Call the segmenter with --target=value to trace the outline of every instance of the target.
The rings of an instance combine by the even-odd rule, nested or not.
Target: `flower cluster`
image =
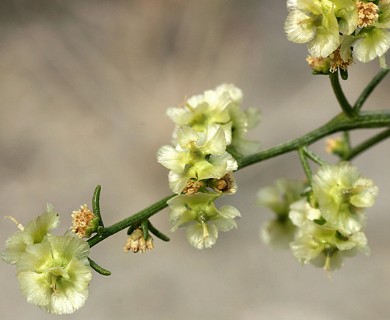
[[[294,239],[289,244],[295,257],[303,263],[310,263],[328,270],[338,269],[342,264],[343,257],[355,256],[359,252],[370,253],[364,231],[366,217],[365,208],[371,207],[374,203],[378,193],[378,189],[371,180],[361,177],[357,169],[346,162],[336,165],[324,165],[313,178],[310,191],[295,202],[288,202],[287,198],[291,199],[296,197],[297,188],[291,189],[287,192],[289,196],[283,196],[278,204],[274,204],[273,207],[283,206],[283,215],[288,222],[294,226],[287,230],[289,239]],[[271,232],[273,237],[280,236],[281,231],[275,227]],[[267,191],[261,191],[260,194],[263,198]],[[289,208],[286,208],[286,203],[290,203]],[[288,219],[284,215],[288,211]],[[284,220],[284,226],[289,225]],[[284,195],[287,189],[283,188]]]
[[[124,247],[124,251],[126,252],[131,251],[135,253],[139,252],[144,253],[148,250],[152,250],[154,248],[154,244],[153,239],[150,235],[145,236],[145,235],[141,227],[137,227],[133,232],[132,231],[128,238]]]
[[[261,237],[265,243],[275,248],[288,248],[291,241],[293,241],[296,228],[289,218],[290,205],[301,198],[305,188],[304,182],[284,179],[279,179],[271,186],[260,189],[257,196],[258,204],[261,206],[267,207],[275,213],[275,218],[265,223],[261,230]]]
[[[377,0],[373,1],[359,0],[315,0],[311,1],[299,0],[287,0],[288,15],[284,26],[287,37],[290,41],[297,43],[307,43],[310,55],[308,59],[309,64],[315,72],[324,73],[334,72],[338,69],[346,70],[355,59],[361,62],[368,62],[378,57],[381,62],[381,67],[385,67],[384,56],[390,47],[390,0]]]
[[[59,216],[53,210],[52,206],[48,205],[46,211],[28,224],[25,228],[19,224],[20,230],[7,240],[5,250],[0,253],[5,262],[16,265],[17,274],[21,290],[29,303],[35,304],[46,311],[56,314],[70,314],[83,306],[88,296],[88,286],[92,276],[91,270],[88,259],[89,247],[85,241],[71,235],[57,236],[52,235],[48,232],[59,225]]]
[[[233,175],[238,166],[237,161],[228,150],[235,154],[247,154],[258,150],[258,143],[248,140],[245,136],[248,130],[258,123],[260,116],[258,111],[254,109],[241,110],[242,91],[231,84],[224,84],[213,90],[206,91],[202,94],[194,96],[188,99],[182,108],[169,108],[167,114],[176,125],[173,135],[173,145],[162,146],[157,153],[157,161],[170,170],[168,177],[170,189],[178,195],[168,201],[170,212],[171,232],[180,227],[187,227],[187,238],[191,245],[199,249],[211,247],[216,241],[218,236],[218,231],[227,231],[237,226],[234,219],[240,215],[237,209],[230,206],[224,206],[219,209],[215,207],[214,201],[222,195],[235,193],[237,188]]]

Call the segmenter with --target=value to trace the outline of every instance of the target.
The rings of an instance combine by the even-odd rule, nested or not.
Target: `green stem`
[[[347,156],[343,159],[346,160],[350,160],[354,158],[358,155],[386,138],[390,137],[390,129],[388,129],[363,142],[357,146],[351,149]]]
[[[352,119],[348,117],[344,114],[340,114],[324,125],[298,138],[251,155],[245,157],[238,160],[239,169],[241,169],[248,166],[295,150],[306,145],[309,145],[322,138],[336,132],[366,128],[378,128],[390,126],[390,111],[367,111],[361,113]]]
[[[143,232],[143,236],[146,241],[149,237],[149,225],[148,227],[149,222],[148,220],[144,220],[143,222],[142,220],[141,227]]]
[[[340,114],[324,125],[296,139],[245,157],[238,159],[238,170],[242,169],[248,166],[298,149],[311,144],[324,137],[333,133],[342,131],[366,128],[378,128],[390,126],[390,111],[367,111],[361,113],[352,119],[344,114]],[[170,195],[160,200],[148,207],[131,216],[124,219],[103,230],[102,234],[96,235],[88,240],[90,248],[112,235],[132,225],[136,225],[149,218],[158,212],[167,207],[167,201],[176,195]],[[374,144],[371,140],[370,144],[363,148],[366,149]],[[382,136],[378,141],[385,139]]]
[[[306,156],[313,161],[319,165],[322,166],[327,164],[327,161],[326,161],[316,154],[307,148],[308,147],[303,147],[302,149]]]
[[[330,77],[331,84],[336,97],[344,113],[349,117],[353,117],[358,113],[352,107],[349,103],[342,90],[339,80],[338,71],[335,72],[331,73],[330,73],[329,77]]]
[[[109,227],[106,227],[102,235],[96,235],[88,240],[89,247],[92,247],[110,236],[134,224],[138,224],[145,220],[149,218],[158,212],[167,207],[167,201],[176,195],[170,195],[160,200],[148,207],[131,216],[124,219],[116,223]]]
[[[308,162],[305,152],[304,147],[300,147],[298,151],[299,157],[304,171],[309,183],[311,184],[312,178],[312,171]]]
[[[343,133],[343,137],[346,144],[346,148],[348,153],[349,153],[352,147],[351,144],[350,134],[349,131],[344,131]]]
[[[376,87],[384,78],[388,73],[390,69],[381,69],[381,70],[370,82],[360,95],[354,105],[353,109],[358,113],[369,96]]]

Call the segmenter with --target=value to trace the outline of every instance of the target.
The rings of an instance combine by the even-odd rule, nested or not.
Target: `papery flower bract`
[[[260,232],[261,239],[268,245],[273,248],[278,249],[285,249],[289,248],[289,245],[294,239],[296,228],[289,219],[282,220],[280,219],[274,219],[268,221],[262,225]]]
[[[318,203],[322,215],[325,219],[328,225],[340,231],[345,235],[348,235],[361,230],[364,222],[364,213],[362,209],[373,206],[378,193],[378,189],[371,180],[361,177],[356,167],[351,166],[348,162],[344,162],[333,166],[328,165],[322,167],[313,178],[312,186],[314,197]]]
[[[179,128],[184,126],[188,126],[199,132],[205,132],[209,125],[219,125],[223,130],[226,140],[226,145],[233,145],[237,151],[243,154],[253,153],[258,150],[258,142],[247,140],[245,136],[248,130],[254,127],[259,122],[260,114],[258,110],[254,108],[250,108],[244,111],[240,109],[243,95],[240,89],[231,84],[222,84],[214,90],[205,91],[203,94],[194,96],[188,99],[184,108],[169,108],[166,113],[177,126],[174,132],[174,142],[176,143]]]
[[[290,205],[302,197],[302,194],[304,190],[304,183],[300,181],[283,179],[276,180],[274,184],[260,189],[257,195],[257,201],[259,205],[264,206],[270,209],[274,212],[279,216],[283,215],[288,217],[289,209]]]
[[[279,179],[271,186],[260,189],[257,195],[257,201],[259,205],[264,206],[272,210],[276,214],[276,218],[266,222],[262,227],[260,234],[263,241],[267,244],[274,248],[288,248],[290,243],[294,238],[295,231],[296,227],[292,223],[289,217],[290,205],[302,197],[302,194],[304,190],[304,183],[300,181],[289,180],[285,179]]]
[[[230,145],[234,147],[240,154],[247,155],[256,152],[259,148],[259,142],[247,139],[246,136],[248,130],[254,128],[260,121],[261,116],[259,110],[254,108],[249,108],[244,111],[241,110],[238,105],[232,105],[229,109],[229,113],[231,118],[232,124],[232,140]]]
[[[308,220],[310,221],[321,220],[321,211],[317,209],[312,207],[306,199],[302,199],[298,201],[297,201],[290,205],[290,208],[289,217],[292,222],[295,226],[300,227]]]
[[[308,48],[311,55],[315,57],[326,57],[335,50],[336,50],[340,43],[339,27],[336,15],[336,4],[329,0],[315,0],[311,1],[301,0],[287,0],[287,6],[289,13],[286,19],[284,27],[287,37],[291,41],[297,43],[308,43]]]
[[[334,11],[338,21],[340,34],[344,35],[344,36],[352,34],[356,30],[358,23],[358,11],[356,5],[356,0],[331,0],[334,4]]]
[[[18,279],[20,284],[20,287],[28,302],[37,305],[46,311],[56,314],[68,314],[72,313],[83,306],[88,296],[88,286],[92,276],[91,269],[87,258],[89,251],[88,243],[76,237],[68,236],[53,236],[49,235],[43,242],[27,247],[25,252],[21,257],[17,264]]]
[[[232,146],[239,152],[245,155],[258,151],[259,147],[258,141],[247,140],[246,135],[248,130],[257,126],[260,121],[261,115],[259,110],[255,108],[250,108],[243,110],[239,107],[242,101],[243,95],[240,89],[231,84],[222,84],[216,88],[216,91],[221,97],[227,94],[233,103],[229,104],[228,108],[231,124],[231,142],[226,143]]]
[[[387,52],[390,47],[390,31],[385,29],[373,28],[366,28],[358,33],[357,39],[353,46],[353,56],[358,60],[365,63],[382,56]]]
[[[194,96],[188,99],[184,107],[185,108],[170,108],[167,110],[167,114],[171,119],[178,126],[175,132],[176,136],[178,128],[185,126],[192,127],[195,131],[202,132],[206,131],[209,125],[220,125],[224,132],[227,144],[230,144],[231,140],[231,122],[228,108],[230,104],[234,104],[241,100],[242,94],[238,88],[232,87],[229,92],[222,90],[218,86],[217,90],[209,90],[204,92],[203,94]],[[231,97],[230,92],[231,92],[236,100]]]
[[[167,201],[169,208],[169,218],[171,226],[171,232],[175,231],[179,227],[187,227],[186,234],[187,239],[191,245],[198,249],[209,248],[214,245],[217,239],[219,231],[225,232],[237,227],[236,222],[233,220],[240,215],[239,211],[234,207],[227,205],[217,209],[214,203],[215,199],[219,197],[219,194],[197,193],[186,195],[179,195]]]
[[[322,267],[326,270],[330,271],[341,267],[342,263],[343,257],[350,257],[356,255],[359,251],[368,254],[369,250],[366,237],[363,232],[357,232],[347,237],[340,235],[336,229],[323,226],[307,219],[298,230],[295,241],[290,244],[294,256],[304,264],[309,263],[309,262],[317,266]]]
[[[190,179],[201,180],[213,178],[221,178],[227,173],[237,169],[237,162],[226,150],[226,141],[222,128],[216,125],[210,125],[205,132],[198,132],[189,127],[183,127],[178,130],[178,145],[175,147],[167,145],[160,148],[157,153],[157,161],[170,170],[169,174],[169,184],[172,191],[178,194],[181,193]]]
[[[4,261],[8,263],[13,264],[17,263],[20,258],[25,251],[27,246],[36,244],[42,242],[47,235],[50,230],[56,228],[59,223],[59,217],[57,213],[55,213],[52,205],[48,204],[47,207],[47,211],[43,213],[36,218],[31,221],[24,229],[17,232],[7,239],[6,243],[5,250],[1,252],[1,256]]]
[[[241,104],[241,103],[243,99],[243,95],[241,90],[232,84],[220,84],[215,90],[215,91],[219,97],[222,97],[226,95],[228,96],[230,101],[234,104],[237,105]]]

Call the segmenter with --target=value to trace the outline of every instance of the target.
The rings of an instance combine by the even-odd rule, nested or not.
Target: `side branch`
[[[336,132],[366,128],[378,128],[390,126],[390,111],[370,111],[366,112],[362,112],[352,119],[342,113],[337,116],[323,126],[300,137],[290,141],[248,156],[237,160],[240,169],[255,163],[287,153],[298,149],[304,146],[309,145],[324,137]]]
[[[122,220],[116,223],[109,227],[105,228],[101,235],[96,235],[90,239],[88,241],[89,246],[92,247],[110,236],[134,224],[138,224],[145,220],[149,218],[158,212],[167,207],[167,201],[175,195],[171,195],[166,197],[146,208],[133,215]]]
[[[373,128],[390,127],[390,111],[385,111],[369,112],[361,112],[361,113],[352,119],[343,113],[338,115],[326,124],[321,127],[293,140],[248,156],[236,159],[239,165],[238,170],[242,169],[248,166],[298,149],[309,145],[326,136],[336,132],[365,128]],[[92,247],[112,235],[132,225],[136,225],[149,218],[163,209],[167,207],[167,201],[176,195],[170,195],[160,200],[148,207],[131,216],[124,219],[116,223],[109,227],[103,229],[101,233],[96,235],[88,240],[88,244]],[[377,137],[378,142],[388,136],[389,130],[385,133]],[[370,141],[369,145],[372,146],[375,141]],[[360,147],[365,149],[369,146],[366,145]],[[359,150],[354,151],[359,153]]]
[[[390,70],[390,69],[386,68],[388,69],[381,69],[381,70],[371,81],[363,91],[357,100],[353,108],[358,113],[369,96],[379,83],[383,80]]]
[[[344,159],[345,160],[350,160],[354,158],[361,153],[380,142],[390,137],[390,129],[388,129],[384,131],[363,142],[354,148],[350,150],[350,151]]]

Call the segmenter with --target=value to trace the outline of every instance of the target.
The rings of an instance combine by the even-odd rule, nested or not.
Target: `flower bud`
[[[326,145],[325,149],[327,153],[336,155],[342,158],[348,153],[348,149],[349,149],[347,141],[342,137],[338,137],[336,138],[330,138],[326,140]]]
[[[322,57],[318,57],[308,56],[306,59],[307,62],[310,67],[313,71],[314,74],[319,74],[328,75],[330,72],[330,58],[328,57],[324,58]]]

